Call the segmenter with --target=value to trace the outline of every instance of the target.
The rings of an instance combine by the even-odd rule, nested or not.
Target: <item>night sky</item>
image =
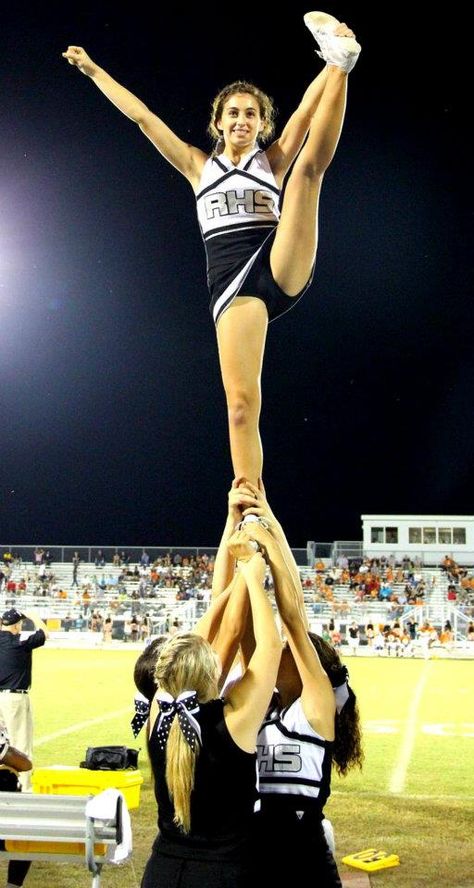
[[[225,407],[205,276],[205,262],[192,189],[131,122],[121,115],[89,81],[60,56],[70,43],[84,46],[93,59],[141,98],[182,137],[207,151],[206,127],[211,100],[221,87],[237,78],[250,79],[275,98],[278,133],[320,65],[302,18],[308,4],[291,3],[284,18],[270,22],[271,5],[198,5],[190,15],[178,4],[145,8],[145,4],[75,4],[11,4],[3,11],[0,41],[0,544],[218,545],[232,474]],[[342,139],[321,190],[319,251],[313,284],[293,311],[270,324],[263,375],[262,432],[266,489],[294,547],[304,547],[307,540],[361,539],[361,513],[473,514],[473,369],[472,242],[468,223],[472,141],[467,138],[467,62],[463,71],[462,34],[407,15],[407,7],[393,7],[403,18],[382,26],[366,4],[329,4],[324,8],[352,25],[364,49],[350,80],[348,108]]]

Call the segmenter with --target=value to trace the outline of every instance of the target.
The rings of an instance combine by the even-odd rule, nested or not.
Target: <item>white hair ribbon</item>
[[[336,703],[336,710],[339,715],[347,702],[349,698],[349,688],[346,680],[343,684],[333,689]]]

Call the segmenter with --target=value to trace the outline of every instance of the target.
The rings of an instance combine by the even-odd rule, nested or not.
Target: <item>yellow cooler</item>
[[[69,766],[59,765],[45,768],[34,768],[32,775],[32,782],[33,792],[45,794],[80,795],[95,795],[109,788],[115,788],[122,793],[129,809],[139,808],[140,788],[144,778],[139,770],[91,770]]]

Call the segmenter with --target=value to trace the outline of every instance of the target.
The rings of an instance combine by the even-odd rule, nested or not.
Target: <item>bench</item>
[[[116,801],[114,816],[107,819],[99,819],[88,815],[86,807],[92,796],[56,795],[12,792],[0,792],[0,838],[4,843],[4,850],[0,850],[0,860],[34,860],[77,863],[83,859],[92,875],[92,888],[99,888],[101,868],[123,839],[123,797],[119,794]]]

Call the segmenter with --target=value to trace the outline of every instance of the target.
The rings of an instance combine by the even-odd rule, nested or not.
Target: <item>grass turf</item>
[[[358,695],[364,729],[365,767],[342,779],[333,774],[333,792],[325,811],[333,823],[336,836],[336,856],[342,876],[350,870],[340,860],[347,854],[374,847],[399,855],[401,866],[372,873],[370,879],[375,888],[421,888],[433,884],[459,888],[473,887],[470,847],[474,826],[473,804],[474,788],[474,707],[472,689],[473,661],[376,659],[347,657],[353,687]],[[144,779],[139,810],[131,810],[134,846],[132,860],[121,866],[106,865],[102,875],[103,888],[137,888],[156,832],[156,808],[152,790],[144,734],[134,741],[129,724],[133,711],[133,666],[139,653],[135,650],[57,650],[46,648],[34,653],[32,701],[35,725],[35,767],[46,767],[59,764],[79,766],[88,745],[117,744],[141,747],[139,762]],[[85,866],[34,863],[27,878],[24,888],[87,888],[92,880]],[[6,863],[1,863],[0,873],[6,872]]]

